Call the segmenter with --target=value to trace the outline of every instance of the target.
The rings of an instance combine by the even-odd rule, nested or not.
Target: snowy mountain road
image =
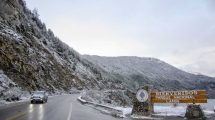
[[[50,96],[48,102],[43,104],[32,104],[31,105],[29,101],[25,102],[23,102],[13,103],[8,105],[2,106],[0,106],[0,120],[140,120],[142,119],[138,119],[124,118],[125,119],[120,118],[116,118],[110,115],[104,114],[97,110],[87,105],[83,105],[76,99],[81,95],[77,94],[73,94],[71,95],[63,95],[51,97]],[[179,117],[172,117],[168,116],[170,117],[162,117],[162,120],[182,120],[185,118]],[[215,117],[211,118],[207,120],[214,120],[215,118]]]
[[[100,112],[88,106],[83,105],[79,102],[77,100],[78,95],[60,95],[62,96],[57,96],[49,98],[48,102],[44,104],[30,104],[30,102],[17,103],[17,104],[0,107],[0,120],[119,120],[119,118],[115,118],[111,116],[103,114]]]

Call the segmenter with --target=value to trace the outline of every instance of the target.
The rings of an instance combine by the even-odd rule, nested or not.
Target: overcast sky
[[[27,6],[31,9],[37,8],[42,21],[46,23],[47,27],[52,29],[56,36],[73,48],[82,54],[86,54],[106,56],[129,56],[152,57],[158,58],[170,64],[187,71],[200,73],[212,76],[215,76],[215,1],[211,0],[26,0]]]

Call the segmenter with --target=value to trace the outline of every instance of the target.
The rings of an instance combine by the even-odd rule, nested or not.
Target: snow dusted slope
[[[150,84],[154,85],[154,87],[160,90],[168,90],[189,89],[205,89],[209,91],[209,95],[215,97],[215,95],[213,91],[215,90],[215,79],[213,78],[201,75],[196,75],[185,72],[170,65],[160,60],[153,58],[130,57],[107,57],[93,56],[85,55],[83,56],[86,60],[87,59],[102,68],[107,72],[111,74],[113,74],[120,77],[123,82],[127,82],[128,85],[133,88],[138,87],[138,85]]]
[[[78,52],[77,52],[64,43],[60,41],[60,39],[55,36],[51,30],[46,28],[45,24],[41,22],[39,18],[37,13],[33,13],[28,9],[27,9],[24,0],[1,0],[0,7],[0,68],[4,73],[11,80],[23,89],[30,91],[33,90],[47,90],[51,92],[66,91],[70,91],[70,89],[76,88],[80,90],[83,89],[94,89],[117,88],[122,88],[123,86],[113,80],[109,77],[104,78],[101,74],[102,69],[96,68],[93,64],[86,60],[81,58]]]
[[[21,94],[21,90],[18,86],[17,88],[17,85],[4,74],[2,70],[0,70],[0,96],[3,96],[1,97],[0,97],[0,101],[3,100],[7,99],[7,97],[10,97],[14,95],[15,96],[19,96]]]

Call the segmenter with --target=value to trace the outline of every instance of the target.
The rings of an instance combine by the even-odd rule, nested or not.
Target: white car
[[[48,96],[46,92],[44,91],[34,91],[31,97],[31,103],[38,103],[36,102],[44,103],[48,101]]]

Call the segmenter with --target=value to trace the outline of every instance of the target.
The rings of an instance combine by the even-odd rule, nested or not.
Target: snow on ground
[[[152,115],[161,116],[177,116],[184,117],[185,115],[186,110],[186,106],[179,106],[175,107],[171,106],[154,106],[154,111],[156,112]],[[132,109],[131,107],[126,107],[128,108],[122,107],[111,107],[111,108],[122,111],[122,117],[126,117],[130,115],[131,115]],[[215,114],[214,111],[208,110],[203,110],[206,116],[210,116],[214,114]],[[133,118],[137,118],[135,117],[139,118],[139,116],[132,116]],[[151,119],[155,119],[157,118],[153,118]],[[143,119],[142,116],[141,119]],[[149,119],[151,118],[146,118]]]
[[[126,116],[131,114],[132,110],[132,108],[130,107],[115,107],[113,108],[121,111],[122,111],[122,116],[123,118],[126,117]]]
[[[152,117],[141,116],[131,115],[131,118],[140,119],[145,120],[143,119],[150,120],[162,120],[162,118],[158,118]]]
[[[132,107],[125,107],[113,106],[109,105],[99,104],[95,102],[89,102],[85,100],[80,96],[79,98],[78,96],[78,100],[85,104],[87,103],[90,104],[94,105],[94,109],[95,108],[103,113],[110,114],[119,117],[125,118],[130,116],[132,111]],[[184,117],[185,115],[186,110],[186,106],[176,106],[176,107],[169,105],[171,106],[154,106],[154,112],[156,112],[152,115],[159,116],[175,116]],[[214,111],[205,109],[207,110],[203,110],[206,116],[208,117],[213,115],[214,113],[215,115]],[[136,116],[131,116],[132,118],[147,119],[154,119],[159,120],[159,118]]]
[[[186,110],[186,106],[179,106],[175,107],[171,106],[154,106],[154,108],[155,114],[153,115],[164,116],[183,116],[181,117],[185,116]],[[203,110],[206,116],[210,116],[210,115],[214,114],[214,111],[208,110]]]
[[[21,97],[22,98],[18,101],[14,101],[8,102],[4,100],[0,100],[0,107],[3,106],[11,104],[16,103],[26,102],[29,101],[29,98]]]
[[[154,106],[155,115],[164,116],[184,116],[186,111],[186,107],[184,106],[179,106],[175,107],[171,106]]]

